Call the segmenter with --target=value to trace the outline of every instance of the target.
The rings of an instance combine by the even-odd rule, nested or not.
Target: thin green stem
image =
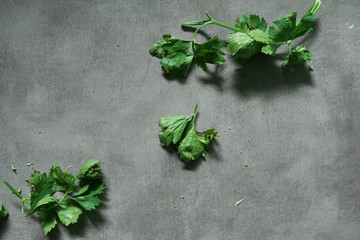
[[[59,203],[58,201],[56,205],[58,205],[64,200],[67,195],[68,195],[69,191],[66,191],[64,195],[59,201]]]
[[[5,180],[3,180],[4,184],[19,198],[23,201],[22,202],[30,206],[30,203],[16,190]]]
[[[317,12],[320,7],[322,3],[321,4],[321,0],[316,0],[313,5],[312,5],[308,11],[308,12],[313,14],[313,15]]]
[[[205,11],[205,13],[208,17],[210,20],[214,20],[213,19],[207,11]]]
[[[196,29],[193,35],[192,44],[193,50],[194,52],[194,46],[196,35],[200,29],[206,26],[206,25],[213,24],[222,27],[232,30],[236,32],[240,31],[240,29],[236,27],[229,25],[225,23],[223,23],[213,19],[207,11],[205,13],[209,19],[209,21],[207,21],[200,26]],[[190,25],[192,25],[195,23],[201,23],[204,21],[194,21],[192,22],[183,23],[182,25],[187,25],[187,23]]]
[[[193,40],[191,41],[195,42],[195,38],[197,33],[198,33],[199,30],[207,25],[212,24],[212,21],[209,21],[200,26],[196,29],[193,35]]]
[[[212,24],[218,25],[216,26],[219,26],[232,30],[236,32],[240,31],[240,29],[236,27],[220,22],[216,20],[214,20],[213,19]]]
[[[195,109],[193,115],[195,115],[198,107],[198,104],[196,104]]]
[[[194,112],[192,116],[192,124],[194,125],[196,115],[197,107],[198,109],[198,104],[196,104]]]

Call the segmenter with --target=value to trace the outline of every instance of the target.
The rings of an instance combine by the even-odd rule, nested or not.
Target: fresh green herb
[[[184,199],[184,196],[181,196],[181,199]]]
[[[2,209],[2,203],[0,200],[0,219],[4,219],[7,215],[8,217],[8,212]]]
[[[21,186],[18,191],[21,195],[22,190]]]
[[[174,205],[174,208],[177,208],[177,205]]]
[[[314,68],[311,64],[309,67],[309,70],[314,71]]]
[[[41,220],[41,225],[45,235],[53,229],[57,223],[57,219],[67,226],[78,221],[79,216],[83,213],[83,209],[89,211],[93,209],[101,203],[99,196],[104,193],[105,187],[102,180],[103,176],[100,172],[99,160],[91,159],[81,167],[76,177],[66,170],[64,173],[58,165],[58,160],[50,170],[48,174],[35,171],[27,182],[30,187],[30,198],[26,198],[21,195],[21,191],[16,191],[7,181],[3,180],[5,184],[15,195],[21,199],[22,203],[22,210],[23,216],[28,217],[36,212]],[[59,199],[53,196],[57,192],[63,192],[63,196]],[[25,212],[24,204],[30,206],[29,211]],[[74,182],[80,180],[79,184]]]
[[[321,6],[321,0],[316,0],[310,8],[300,20],[297,24],[296,22],[297,12],[293,12],[287,16],[273,20],[274,26],[269,26],[264,19],[252,13],[250,16],[242,15],[237,19],[235,26],[232,26],[213,19],[208,12],[205,12],[208,18],[207,20],[193,21],[183,23],[182,26],[191,25],[200,25],[195,31],[191,41],[181,40],[174,37],[169,34],[163,35],[163,39],[154,44],[148,51],[153,55],[161,59],[160,65],[165,72],[174,76],[186,77],[192,63],[194,62],[205,71],[207,70],[206,64],[212,64],[221,65],[225,62],[224,53],[221,49],[226,45],[226,50],[236,58],[245,59],[249,58],[257,53],[261,53],[273,56],[281,45],[288,44],[289,54],[281,65],[285,67],[289,65],[314,60],[309,51],[303,46],[290,47],[293,40],[297,38],[305,35],[312,31],[315,23],[314,15]],[[215,36],[203,44],[196,43],[195,39],[199,29],[212,24],[234,31],[229,34],[227,43],[221,41],[218,36]]]
[[[33,165],[33,163],[28,163],[25,165],[29,166]]]
[[[235,206],[237,206],[241,204],[244,200],[244,198],[240,200],[235,203]]]
[[[196,113],[198,105],[196,105],[193,115],[189,115],[166,116],[162,117],[159,122],[159,126],[165,129],[164,131],[159,134],[160,142],[167,145],[174,144],[178,149],[178,154],[180,155],[180,159],[182,159],[186,162],[198,159],[201,156],[205,157],[206,153],[206,148],[210,143],[213,138],[218,138],[219,136],[218,132],[214,129],[210,129],[203,132],[197,132],[195,129],[195,121]]]
[[[16,172],[17,171],[17,167],[16,169],[15,165],[13,165],[11,166],[13,171]]]

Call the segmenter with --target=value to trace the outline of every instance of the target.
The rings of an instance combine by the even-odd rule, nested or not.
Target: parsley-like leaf
[[[56,191],[66,192],[70,193],[75,191],[79,189],[79,185],[78,184],[74,184],[75,178],[72,174],[67,171],[63,172],[59,166],[58,165],[58,160],[54,165],[49,171],[48,177],[48,181],[52,181],[55,182],[56,186]]]
[[[233,55],[233,56],[237,54],[239,51],[244,50],[249,46],[249,44],[253,42],[253,39],[249,36],[246,34],[239,32],[235,32],[237,33],[231,33],[228,37],[229,41],[228,42],[227,51]]]
[[[41,225],[43,230],[44,235],[47,235],[56,225],[57,224],[55,212],[51,210],[50,211],[42,210],[38,210],[37,213],[41,221]]]
[[[186,162],[188,162],[196,159],[202,156],[205,157],[206,153],[206,149],[207,147],[210,143],[213,138],[215,138],[219,137],[219,136],[218,132],[213,129],[210,129],[204,132],[199,132],[195,131],[194,124],[194,122],[191,122],[188,126],[185,137],[180,143],[178,148],[178,152],[180,156],[180,159],[182,159]]]
[[[194,125],[197,107],[197,104],[193,115],[187,116],[188,115],[172,116],[161,117],[159,124],[162,127],[167,129],[159,134],[160,140],[162,143],[166,143],[168,146],[171,142],[178,148],[178,152],[181,159],[187,162],[194,160],[202,156],[205,156],[207,147],[213,139],[219,137],[219,135],[214,129],[210,129],[204,132],[199,132],[195,131]]]
[[[221,41],[218,36],[215,36],[208,41],[202,44],[195,44],[195,56],[197,64],[206,72],[207,68],[206,63],[209,63],[218,65],[222,65],[225,61],[224,57],[222,56],[226,54],[221,50],[226,44],[226,43]]]
[[[248,34],[249,31],[248,22],[249,19],[248,18],[246,15],[242,15],[236,20],[235,27],[239,28],[238,29],[238,32],[242,32],[243,33]]]
[[[186,41],[178,39],[168,34],[163,36],[164,39],[159,41],[152,46],[149,51],[150,53],[159,58],[162,59],[160,63],[162,68],[165,72],[170,74],[173,76],[179,76],[186,77],[187,75],[193,59],[193,53],[189,52],[189,48],[191,44],[191,41]]]
[[[296,48],[292,49],[290,53],[285,59],[282,65],[284,67],[291,64],[296,64],[302,62],[307,62],[314,59],[310,53],[310,51],[305,48],[307,47],[303,46],[297,46]]]
[[[77,178],[80,179],[99,179],[103,178],[103,176],[100,172],[100,167],[99,160],[94,159],[90,159],[81,167],[77,175]]]
[[[271,41],[269,35],[265,32],[259,29],[254,29],[256,30],[250,31],[249,36],[253,38],[255,41],[260,42],[265,44],[269,44]]]
[[[166,144],[168,147],[171,143],[176,144],[181,140],[184,131],[189,119],[191,118],[191,116],[183,115],[180,115],[176,116],[165,116],[161,118],[159,122],[159,126],[166,129],[166,130],[160,133],[159,136],[160,142]]]
[[[280,44],[275,44],[272,43],[262,46],[261,51],[262,53],[273,56],[276,52],[277,50],[280,46]]]
[[[70,198],[76,202],[85,209],[85,210],[90,211],[100,204],[101,200],[97,197],[104,192],[105,188],[105,187],[104,183],[92,183],[94,184],[84,186],[79,192],[72,197]]]
[[[296,26],[296,20],[297,12],[295,11],[290,14],[290,15],[274,20],[273,23],[278,27],[276,28],[272,26],[269,29],[269,35],[273,42],[285,42],[289,40]]]
[[[266,31],[268,26],[264,18],[259,19],[261,18],[259,16],[255,14],[251,14],[249,19],[247,23],[248,23],[248,25],[249,29],[254,30],[258,29],[264,32]]]
[[[58,216],[60,221],[65,225],[68,226],[69,224],[76,223],[79,217],[82,213],[82,210],[76,206],[68,199],[66,199],[56,206],[55,211],[56,212]]]

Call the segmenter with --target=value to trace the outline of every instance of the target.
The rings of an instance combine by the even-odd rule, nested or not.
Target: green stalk
[[[204,13],[208,16],[209,20],[194,21],[182,23],[182,26],[189,25],[201,25],[194,31],[192,42],[193,50],[194,52],[194,46],[196,35],[200,29],[206,26],[207,25],[212,24],[229,29],[236,32],[240,31],[240,29],[238,28],[227,24],[213,19],[207,11]]]
[[[196,104],[194,112],[192,115],[192,124],[194,125],[196,113],[198,106],[198,104]]]
[[[25,198],[16,190],[5,180],[3,180],[4,184],[19,198],[20,198],[22,202],[30,206],[30,204],[27,200],[26,198]]]
[[[321,0],[316,0],[313,5],[312,5],[308,11],[308,13],[312,13],[313,15],[317,12],[320,7],[322,3]]]
[[[58,201],[56,205],[58,205],[64,200],[67,195],[68,195],[69,191],[66,191],[64,195],[59,201],[59,203]]]

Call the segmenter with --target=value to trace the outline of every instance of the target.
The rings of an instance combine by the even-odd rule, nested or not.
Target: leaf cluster
[[[99,161],[95,159],[89,159],[80,169],[76,177],[68,171],[63,171],[58,164],[58,160],[49,171],[48,174],[35,171],[27,182],[30,188],[30,198],[25,198],[13,188],[8,182],[4,182],[22,201],[22,212],[25,217],[31,216],[32,214],[37,213],[40,219],[44,234],[48,234],[56,225],[58,220],[67,226],[77,222],[80,215],[85,211],[91,211],[101,203],[99,196],[104,193],[105,186],[102,180],[103,176],[100,172],[100,168]],[[24,204],[28,204],[30,208],[25,214],[24,209]],[[53,195],[56,193],[62,195],[62,198],[57,198]]]
[[[180,158],[186,162],[189,162],[197,159],[202,156],[205,157],[207,148],[212,140],[216,138],[220,137],[218,133],[215,129],[209,129],[203,132],[199,132],[195,130],[195,122],[196,112],[198,105],[196,105],[193,115],[187,115],[165,116],[160,119],[159,124],[160,127],[165,128],[159,135],[160,142],[168,146],[172,144],[177,147]]]
[[[215,20],[206,12],[208,20],[193,21],[184,23],[181,25],[201,25],[196,29],[192,41],[180,40],[169,34],[163,35],[163,39],[154,44],[149,50],[151,54],[161,59],[160,63],[163,71],[174,76],[186,77],[192,63],[194,62],[205,71],[207,70],[206,64],[212,64],[221,65],[225,62],[224,53],[221,49],[226,46],[226,51],[236,58],[247,59],[256,54],[261,53],[268,55],[273,56],[281,45],[287,44],[289,49],[289,54],[284,60],[282,66],[285,67],[289,65],[309,61],[314,59],[305,46],[297,46],[291,49],[290,45],[294,39],[305,35],[312,31],[315,23],[314,15],[321,6],[321,0],[316,0],[310,8],[300,20],[296,22],[297,14],[296,10],[287,16],[273,20],[274,26],[268,26],[267,22],[254,13],[249,16],[242,15],[238,18],[234,27]],[[195,43],[195,37],[199,29],[210,24],[214,24],[234,31],[228,35],[228,42],[223,42],[216,36],[202,44]],[[192,45],[192,52],[189,50]]]

